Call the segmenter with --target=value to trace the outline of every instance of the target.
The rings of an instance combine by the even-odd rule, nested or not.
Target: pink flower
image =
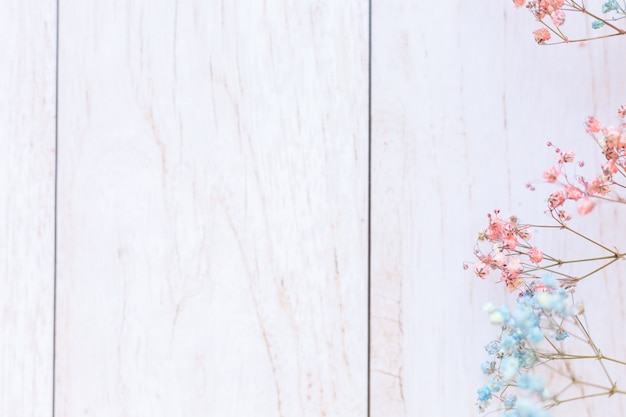
[[[503,252],[499,252],[493,257],[492,264],[498,267],[502,267],[504,266],[506,262],[506,258]]]
[[[550,6],[554,8],[556,11],[556,9],[560,9],[564,4],[564,0],[547,0]]]
[[[557,168],[553,166],[543,172],[543,177],[547,182],[552,183],[556,182],[557,179],[560,174],[560,172]]]
[[[488,228],[485,232],[486,238],[491,242],[498,240],[502,236],[503,232],[503,227],[504,227],[502,219],[499,216],[499,210],[495,209],[493,214],[488,214],[489,224]]]
[[[571,200],[578,201],[582,196],[583,198],[583,192],[579,189],[578,188],[571,185],[567,185],[566,187],[565,185],[566,198]]]
[[[573,162],[575,158],[575,154],[572,150],[567,150],[559,154],[558,162],[560,163],[560,164]]]
[[[603,129],[602,128],[602,132],[604,136],[605,148],[613,148],[617,147],[620,141],[622,134],[621,128],[612,127],[614,126],[610,126]]]
[[[526,7],[535,17],[537,20],[541,20],[548,14],[553,13],[554,9],[547,0],[532,0],[528,2]]]
[[[622,118],[626,117],[626,104],[622,104],[619,108],[618,110],[618,114],[619,118],[624,119]]]
[[[549,207],[551,209],[561,206],[564,202],[566,198],[566,195],[564,191],[560,190],[555,192],[550,195],[548,199]]]
[[[542,261],[543,257],[543,255],[541,251],[535,246],[530,249],[528,253],[529,258],[532,263],[538,264]]]
[[[516,8],[520,8],[520,7],[524,6],[525,2],[525,0],[513,0],[514,5]]]
[[[517,230],[517,234],[521,239],[528,240],[531,238],[531,232],[526,228],[521,228]]]
[[[601,178],[595,178],[594,180],[590,181],[585,184],[587,189],[586,190],[588,194],[593,195],[607,195],[610,191],[610,186],[604,182]]]
[[[512,250],[516,247],[518,243],[518,238],[514,235],[509,235],[502,239],[503,244],[503,248]]]
[[[572,217],[570,213],[566,211],[562,210],[559,210],[558,213],[559,218],[564,221],[568,221],[571,220]]]
[[[586,124],[585,122],[587,132],[591,132],[596,133],[600,131],[601,127],[599,120],[592,116],[589,116],[587,119]]]
[[[577,206],[577,210],[580,215],[585,215],[589,213],[594,209],[595,203],[592,201],[586,198]]]
[[[492,258],[491,254],[487,254],[486,256],[478,255],[480,261],[486,264],[491,264],[492,262]]]
[[[566,19],[565,13],[561,10],[555,10],[553,14],[552,12],[551,18],[554,25],[558,27],[559,26],[563,25],[565,22],[565,17]]]
[[[514,292],[518,287],[524,283],[523,279],[519,279],[517,275],[513,274],[508,274],[504,272],[501,276],[500,280],[506,283],[507,289],[510,292]]]
[[[608,147],[604,149],[603,153],[607,160],[617,161],[619,159],[620,155],[618,151],[617,151],[615,147]]]
[[[523,267],[519,258],[512,258],[507,262],[506,266],[506,270],[511,274],[516,276],[523,271]]]
[[[490,271],[488,265],[481,261],[482,262],[477,262],[474,266],[474,272],[476,276],[484,280],[487,275],[488,275]]]
[[[613,160],[608,160],[606,163],[601,165],[601,167],[605,176],[610,177],[612,173],[613,174],[617,173],[619,171],[618,170],[617,166]]]
[[[533,33],[535,40],[538,44],[542,44],[551,39],[551,36],[549,31],[545,28],[536,29]]]

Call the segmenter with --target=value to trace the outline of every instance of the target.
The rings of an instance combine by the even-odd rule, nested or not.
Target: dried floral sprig
[[[626,188],[626,124],[622,121],[616,126],[604,126],[593,116],[589,116],[584,124],[587,132],[599,147],[606,161],[600,165],[599,173],[593,178],[589,179],[577,174],[569,174],[567,165],[575,163],[575,153],[569,150],[563,151],[550,142],[546,144],[553,148],[557,155],[557,163],[543,172],[543,178],[546,182],[560,185],[561,189],[554,192],[548,197],[548,207],[554,216],[563,221],[569,220],[572,216],[563,209],[567,201],[572,201],[577,203],[576,209],[579,214],[585,215],[591,212],[598,202],[612,202],[622,204],[626,203],[626,199],[620,196],[620,190]],[[622,120],[626,113],[626,105],[622,105],[618,110],[618,115]],[[575,166],[583,167],[585,162],[579,161]],[[528,184],[527,187],[534,191],[534,186]]]
[[[542,26],[533,32],[535,41],[540,44],[573,43],[624,35],[626,31],[619,27],[618,21],[626,17],[626,4],[622,4],[617,0],[609,0],[602,4],[599,10],[589,10],[584,1],[566,0],[513,0],[515,7],[520,8],[525,6]],[[572,14],[579,14],[591,20],[591,28],[600,33],[590,37],[571,38],[566,35],[564,27]],[[550,42],[553,35],[560,40]]]
[[[603,355],[592,339],[584,323],[584,309],[582,305],[573,301],[574,287],[566,289],[552,275],[546,275],[541,279],[532,283],[519,296],[515,307],[511,309],[505,306],[497,307],[490,303],[485,308],[491,322],[501,327],[499,338],[484,346],[490,358],[480,366],[488,382],[477,390],[477,408],[482,412],[486,411],[494,398],[499,403],[493,411],[507,417],[547,417],[551,415],[548,410],[560,404],[592,397],[626,394],[624,390],[619,389],[616,381],[608,372],[605,362],[611,362],[626,366],[626,362]],[[594,362],[601,367],[603,377],[598,381],[578,377],[574,366],[563,366],[564,362],[570,365],[574,361],[578,364],[585,362]],[[577,347],[568,343],[567,339],[575,339],[589,347],[591,351],[587,354],[576,353]],[[562,378],[549,388],[546,383],[546,374],[559,374]],[[577,395],[576,388],[594,389],[593,393]]]
[[[581,303],[575,301],[574,294],[579,282],[595,275],[619,260],[626,258],[626,254],[614,249],[572,228],[568,222],[573,216],[564,209],[569,200],[576,204],[576,211],[581,217],[592,211],[597,203],[626,203],[618,193],[619,189],[626,188],[626,125],[622,121],[616,126],[603,126],[597,118],[591,116],[586,120],[585,128],[598,146],[606,161],[600,165],[599,174],[590,180],[569,171],[585,165],[571,150],[562,150],[548,141],[548,145],[556,154],[556,163],[543,172],[543,182],[560,186],[547,197],[547,211],[554,224],[545,225],[523,224],[514,216],[503,218],[498,209],[489,214],[487,227],[479,232],[475,253],[477,263],[464,265],[465,269],[471,269],[478,278],[485,279],[495,272],[510,293],[517,293],[515,308],[497,307],[490,303],[485,308],[491,322],[500,326],[501,330],[499,337],[484,347],[490,357],[481,367],[488,381],[477,390],[477,407],[484,413],[495,399],[497,403],[492,410],[506,417],[546,417],[551,415],[550,410],[560,404],[595,397],[626,393],[608,371],[607,363],[626,367],[626,358],[615,358],[604,355],[593,339],[585,324],[584,309]],[[559,233],[566,232],[572,237],[600,249],[605,254],[581,259],[565,259],[541,249],[532,239],[533,229],[542,229]],[[581,374],[577,365],[590,361],[600,368],[600,380],[593,380]],[[626,104],[618,108],[618,117],[623,120],[626,115]],[[564,264],[573,267],[574,272],[562,270]],[[547,379],[553,382],[550,388],[546,384]]]

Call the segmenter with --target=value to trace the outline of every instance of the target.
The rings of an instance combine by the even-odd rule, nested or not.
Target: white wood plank
[[[128,416],[364,416],[367,404],[367,2],[286,1],[216,2],[176,1],[90,1],[65,1],[61,7],[60,96],[59,250],[57,416]]]
[[[0,3],[0,41],[3,46],[3,63],[0,67],[0,137],[2,148],[0,155],[0,233],[3,241],[0,262],[3,270],[0,280],[0,367],[2,374],[0,381],[0,415],[25,416],[49,415],[52,405],[54,248],[55,68],[55,54],[56,14],[55,3],[50,1],[25,1]]]
[[[477,231],[486,225],[486,214],[496,207],[527,222],[542,221],[547,186],[532,194],[523,187],[527,181],[541,178],[541,172],[551,164],[553,156],[545,146],[546,140],[587,153],[594,149],[581,125],[589,113],[603,114],[608,122],[621,102],[626,81],[620,73],[626,54],[623,38],[584,46],[536,47],[529,32],[536,28],[531,17],[506,2],[475,3],[451,0],[436,3],[441,15],[434,16],[430,2],[374,1],[373,10],[372,282],[372,416],[475,416],[475,390],[484,382],[478,366],[487,358],[482,348],[498,331],[488,324],[481,307],[488,301],[501,302],[506,298],[501,287],[480,281],[461,269],[463,261],[471,261]],[[597,286],[595,291],[579,292],[587,306],[592,329],[611,351],[625,352],[625,342],[618,329],[624,318],[622,283],[614,277],[604,285]],[[594,234],[601,222],[607,242],[617,242],[615,214],[611,208],[602,208],[586,231]],[[615,398],[572,407],[577,411],[582,407],[591,415],[624,415],[623,400]],[[574,241],[563,241],[540,233],[542,240],[566,253],[585,251]]]

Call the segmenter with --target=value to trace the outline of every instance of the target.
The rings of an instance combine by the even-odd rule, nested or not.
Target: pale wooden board
[[[547,140],[588,155],[594,148],[581,126],[588,114],[595,113],[607,121],[615,120],[615,110],[625,99],[626,79],[621,74],[626,54],[624,38],[586,46],[536,47],[530,33],[536,26],[526,11],[516,11],[509,2],[476,3],[449,0],[437,3],[437,14],[429,2],[375,1],[373,5],[372,284],[372,416],[475,416],[476,389],[484,383],[479,366],[487,357],[482,347],[497,335],[497,329],[489,325],[481,308],[487,301],[504,302],[503,288],[477,279],[461,269],[463,261],[471,261],[477,231],[486,226],[486,214],[497,207],[528,222],[542,221],[548,187],[539,187],[534,195],[523,187],[527,181],[540,179],[542,170],[553,164],[553,154],[544,146]],[[623,354],[624,284],[613,275],[596,282],[595,290],[580,293],[588,307],[590,324],[605,348]],[[609,208],[601,208],[585,231],[604,234],[609,243],[618,242],[623,220]],[[614,397],[607,401],[572,406],[574,410],[584,409],[590,415],[624,416],[624,400]],[[538,238],[565,253],[584,253],[584,247],[540,232]],[[555,415],[567,415],[572,409],[555,410]]]
[[[367,404],[367,2],[283,1],[220,2],[170,1],[91,1],[62,1],[60,14],[59,209],[56,416],[364,416]]]
[[[2,148],[0,155],[0,233],[2,237],[0,309],[0,415],[25,416],[50,415],[52,402],[53,348],[54,233],[55,97],[56,10],[54,2],[24,1],[20,2],[1,2],[0,7],[0,42],[3,48],[3,59],[0,68],[0,141]]]

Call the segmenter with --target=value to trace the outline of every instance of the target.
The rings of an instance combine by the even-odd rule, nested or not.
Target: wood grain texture
[[[534,195],[524,188],[525,182],[541,179],[541,172],[553,163],[553,154],[544,146],[547,140],[578,151],[591,165],[594,146],[583,131],[582,124],[588,114],[604,115],[603,120],[615,120],[615,110],[625,99],[626,80],[620,74],[626,51],[623,39],[577,46],[539,47],[532,42],[533,18],[523,11],[516,11],[509,2],[472,3],[450,0],[439,2],[436,8],[446,12],[440,17],[433,16],[431,3],[373,0],[372,239],[372,416],[475,416],[475,390],[484,382],[479,367],[487,357],[482,347],[496,336],[496,330],[488,324],[481,307],[488,301],[504,302],[503,288],[477,279],[461,269],[463,261],[471,261],[477,231],[486,225],[486,214],[497,207],[506,215],[516,214],[525,222],[544,222],[545,199],[550,187],[539,187]],[[588,307],[592,329],[614,353],[626,351],[619,327],[624,319],[623,286],[614,270],[593,291],[581,292]],[[614,232],[620,216],[609,207],[602,207],[583,229],[590,233],[603,233],[610,243],[624,240]],[[556,416],[583,409],[590,415],[624,415],[624,401],[615,397],[556,410]],[[538,232],[537,239],[567,254],[584,254],[586,249],[574,240]]]
[[[56,416],[364,416],[367,399],[367,2],[290,1],[210,2],[190,1],[62,1],[60,20],[58,322],[57,339]]]
[[[54,2],[24,1],[20,2],[1,2],[0,7],[0,40],[3,47],[3,63],[0,67],[0,139],[2,146],[0,157],[0,234],[3,238],[3,249],[0,253],[0,262],[2,266],[0,302],[0,367],[2,374],[0,381],[0,415],[25,416],[41,416],[50,414],[52,401],[52,372],[54,260],[55,79],[55,52],[56,12]]]

